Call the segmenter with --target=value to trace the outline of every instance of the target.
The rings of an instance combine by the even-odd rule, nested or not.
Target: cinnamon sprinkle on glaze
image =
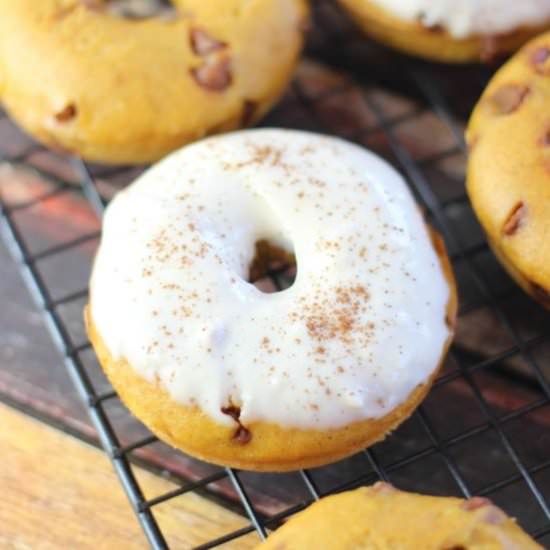
[[[188,404],[193,399],[196,407],[220,423],[234,423],[231,436],[236,445],[252,441],[254,422],[264,420],[286,426],[323,428],[343,426],[360,419],[381,417],[408,397],[412,390],[430,376],[438,364],[449,330],[444,321],[449,291],[421,217],[402,179],[385,163],[340,140],[291,131],[259,130],[212,138],[193,145],[162,162],[112,201],[107,210],[104,236],[93,273],[91,312],[100,334],[115,358],[122,352],[133,367],[149,380],[156,373],[162,386],[177,402]],[[263,293],[247,280],[257,241],[263,240],[296,258],[297,275],[293,285],[283,292]],[[402,374],[396,383],[387,365],[397,367]],[[205,388],[204,380],[215,380]],[[132,285],[123,282],[132,276]]]

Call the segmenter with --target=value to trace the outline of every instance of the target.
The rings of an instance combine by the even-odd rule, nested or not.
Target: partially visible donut
[[[473,207],[487,235],[492,248],[507,270],[528,293],[545,307],[550,308],[550,34],[546,34],[529,43],[498,72],[488,86],[473,113],[467,129],[467,139],[470,150],[467,177],[467,189]]]
[[[307,15],[306,0],[173,0],[174,9],[152,13],[156,0],[0,0],[0,101],[14,118],[31,134],[49,146],[80,155],[89,160],[107,163],[144,163],[156,160],[184,144],[211,134],[250,125],[264,114],[280,96],[289,80],[303,41],[304,19]]]
[[[402,178],[384,161],[357,146],[332,138],[288,130],[255,130],[223,135],[190,145],[159,163],[114,199],[106,211],[103,234],[92,274],[87,321],[89,336],[105,372],[127,406],[162,439],[192,455],[211,462],[255,470],[289,470],[323,464],[351,454],[379,440],[409,416],[431,386],[452,337],[456,313],[455,284],[442,240],[429,232]],[[296,257],[297,275],[293,285],[280,293],[264,293],[250,283],[250,270],[259,268],[271,253]],[[263,262],[254,261],[258,245],[267,242],[269,246],[260,246]]]
[[[529,39],[550,26],[550,0],[339,0],[367,34],[391,46],[407,53],[438,61],[457,63],[487,61],[515,50]]]
[[[330,550],[543,550],[515,522],[486,498],[474,497],[468,500],[446,497],[438,497],[402,492],[388,484],[379,482],[373,486],[359,489],[324,498],[293,517],[258,546],[256,550],[302,550],[307,549]]]

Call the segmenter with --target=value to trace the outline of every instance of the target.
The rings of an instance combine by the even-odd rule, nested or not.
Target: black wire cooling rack
[[[386,479],[402,488],[436,494],[487,495],[512,515],[543,544],[550,545],[550,315],[533,303],[509,280],[491,254],[470,209],[463,187],[464,158],[463,123],[492,70],[485,68],[441,67],[418,62],[381,49],[358,37],[344,17],[337,15],[331,1],[317,3],[307,57],[286,98],[265,124],[297,127],[340,135],[363,144],[389,159],[405,176],[429,220],[445,237],[457,276],[461,301],[458,335],[441,376],[419,411],[387,440],[347,460],[328,467],[277,476],[214,468],[191,479],[176,475],[177,488],[147,500],[132,469],[135,456],[158,440],[150,434],[129,440],[116,426],[108,405],[118,400],[114,390],[99,388],[81,356],[89,350],[89,343],[75,343],[60,308],[86,299],[86,287],[55,296],[40,264],[99,237],[97,230],[33,253],[16,216],[63,194],[81,194],[100,219],[107,201],[103,182],[133,179],[136,169],[91,166],[79,159],[71,159],[79,187],[29,160],[42,148],[36,143],[14,154],[10,143],[0,143],[0,155],[12,165],[31,167],[49,180],[51,186],[40,195],[14,205],[0,197],[2,233],[63,357],[68,371],[151,546],[156,549],[171,547],[155,518],[155,507],[190,491],[217,492],[215,486],[225,483],[222,500],[247,518],[246,526],[195,547],[205,549],[232,543],[238,548],[240,538],[255,532],[260,540],[289,516],[323,495]],[[262,492],[269,493],[275,485],[288,488],[283,496],[275,490],[270,494],[277,507],[266,506]],[[282,285],[280,272],[271,275],[274,285]]]

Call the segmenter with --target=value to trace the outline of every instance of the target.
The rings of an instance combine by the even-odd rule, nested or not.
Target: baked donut
[[[466,500],[457,498],[429,496],[399,491],[387,483],[380,482],[370,487],[364,487],[324,498],[296,515],[258,546],[256,550],[273,550],[277,549],[294,550],[312,549],[333,550],[490,550],[543,550],[514,521],[486,498],[476,497]]]
[[[323,464],[351,454],[380,439],[409,416],[428,391],[450,342],[456,311],[455,286],[443,244],[435,234],[431,236],[402,178],[382,160],[357,146],[332,138],[289,130],[255,130],[211,138],[185,148],[162,161],[114,199],[107,209],[102,238],[92,273],[87,321],[89,336],[107,376],[129,409],[162,439],[192,455],[214,463],[255,470],[283,471]],[[296,258],[297,276],[291,287],[279,293],[265,293],[248,281],[258,242]]]
[[[496,255],[515,280],[530,294],[543,305],[550,309],[550,121],[548,117],[550,102],[550,34],[546,34],[528,44],[494,76],[475,109],[467,128],[467,140],[470,150],[467,174],[467,189],[473,207],[488,237],[489,242]]]
[[[544,0],[339,0],[365,32],[388,45],[411,54],[434,60],[455,63],[486,61],[515,50],[530,38],[550,26],[550,0]]]
[[[174,9],[150,17],[152,0],[14,0],[0,0],[0,101],[21,126],[46,145],[98,162],[138,164],[155,161],[178,147],[207,135],[250,125],[266,113],[286,87],[302,45],[304,20],[307,14],[306,0],[173,0]]]

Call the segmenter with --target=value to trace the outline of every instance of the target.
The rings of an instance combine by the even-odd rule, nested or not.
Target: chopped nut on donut
[[[56,120],[61,123],[67,122],[71,120],[76,117],[77,113],[77,109],[75,104],[71,103],[67,105],[61,110],[54,115]]]
[[[200,86],[210,91],[222,92],[230,86],[232,80],[231,67],[231,62],[229,58],[225,57],[220,57],[212,62],[207,61],[202,65],[191,70],[191,73],[196,83]]]
[[[379,481],[373,485],[373,490],[377,492],[375,493],[386,495],[392,494],[397,492],[397,489],[390,483],[383,481]]]
[[[511,236],[515,234],[519,229],[524,222],[524,220],[526,213],[526,207],[524,202],[520,200],[514,207],[508,216],[503,226],[502,230],[503,234],[507,236]]]
[[[509,114],[517,110],[521,105],[530,91],[528,86],[520,84],[507,84],[498,89],[490,98],[491,106],[500,114]]]
[[[227,44],[214,38],[201,28],[193,28],[190,33],[191,45],[194,52],[195,53],[200,56],[205,56],[216,51],[221,50],[227,47]]]
[[[252,438],[252,435],[250,431],[244,427],[245,426],[240,425],[233,437],[238,443],[242,444],[246,444],[250,442]]]
[[[233,435],[233,439],[239,443],[244,444],[248,443],[252,438],[252,434],[246,427],[241,424],[240,420],[241,408],[232,404],[221,409],[222,413],[227,415],[231,417],[234,421],[238,423],[238,427]]]
[[[475,496],[463,502],[463,509],[470,511],[478,509],[492,504],[490,500],[484,497]]]
[[[238,407],[233,405],[228,405],[230,406],[222,407],[221,412],[229,416],[234,420],[238,422],[240,417],[241,411],[242,410]]]

